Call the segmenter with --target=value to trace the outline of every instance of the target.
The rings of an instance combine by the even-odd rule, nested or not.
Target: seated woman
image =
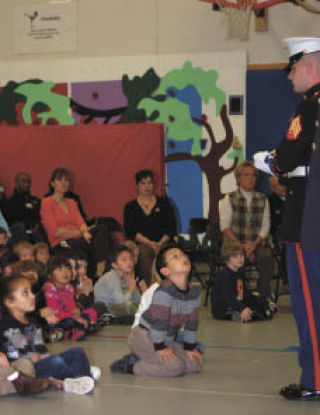
[[[232,241],[241,244],[248,262],[252,264],[256,262],[259,273],[258,284],[258,290],[261,302],[269,299],[271,292],[271,281],[273,273],[273,258],[269,240],[270,220],[270,213],[268,200],[265,194],[256,191],[255,188],[258,172],[252,162],[244,161],[235,169],[235,176],[238,186],[237,190],[228,194],[221,201],[219,206],[220,218],[220,228],[223,235],[224,242]]]
[[[127,237],[139,243],[139,256],[140,276],[143,277],[148,285],[151,281],[151,274],[152,264],[155,257],[161,246],[170,240],[174,235],[176,231],[175,220],[173,210],[167,199],[154,194],[154,189],[155,185],[153,172],[149,170],[141,170],[136,173],[135,178],[136,186],[138,195],[137,198],[127,203],[124,209],[124,226]]]
[[[89,219],[85,211],[81,201],[80,196],[72,191],[73,187],[72,172],[66,169],[65,169],[68,175],[69,179],[69,190],[63,195],[67,198],[75,200],[79,209],[80,213],[84,220],[87,224],[89,223]],[[51,188],[50,186],[48,191],[45,195],[45,197],[50,196],[52,195],[53,191],[52,186]]]
[[[98,225],[93,231],[89,231],[87,225],[84,220],[75,201],[64,196],[69,188],[69,174],[67,170],[63,168],[57,168],[52,172],[50,183],[50,188],[52,191],[52,195],[44,198],[41,203],[41,212],[42,223],[47,233],[48,239],[54,253],[57,253],[65,248],[69,248],[80,251],[84,251],[93,260],[96,265],[96,273],[99,278],[104,272],[106,263],[108,259],[108,254],[111,248],[112,240],[107,227],[105,224]]]

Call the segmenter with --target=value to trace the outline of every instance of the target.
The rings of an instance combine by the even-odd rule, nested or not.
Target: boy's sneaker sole
[[[91,392],[94,388],[94,381],[91,377],[87,376],[82,376],[84,377],[74,378],[66,378],[63,382],[63,388],[65,392],[69,393],[73,393],[81,395],[87,394]]]

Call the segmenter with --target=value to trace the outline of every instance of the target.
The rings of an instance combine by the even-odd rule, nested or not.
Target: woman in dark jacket
[[[154,175],[152,171],[148,170],[141,170],[136,173],[135,177],[137,192],[137,198],[127,203],[124,210],[124,226],[127,237],[135,241],[139,244],[139,263],[141,275],[149,285],[151,279],[151,275],[152,263],[161,246],[173,238],[176,232],[175,220],[173,210],[167,198],[158,196],[154,194]]]

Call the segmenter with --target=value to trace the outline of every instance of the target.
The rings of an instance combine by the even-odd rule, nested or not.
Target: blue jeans
[[[68,377],[75,378],[82,376],[90,376],[90,365],[86,354],[83,348],[79,347],[75,347],[77,348],[72,348],[60,354],[47,357],[40,360],[34,364],[35,372],[37,378],[44,378],[53,377],[62,380]]]

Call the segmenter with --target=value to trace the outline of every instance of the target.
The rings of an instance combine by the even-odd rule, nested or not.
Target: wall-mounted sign
[[[73,51],[77,50],[77,8],[76,1],[64,4],[47,4],[43,5],[37,4],[19,4],[14,7],[14,43],[13,52],[19,54],[32,54],[55,53]]]

